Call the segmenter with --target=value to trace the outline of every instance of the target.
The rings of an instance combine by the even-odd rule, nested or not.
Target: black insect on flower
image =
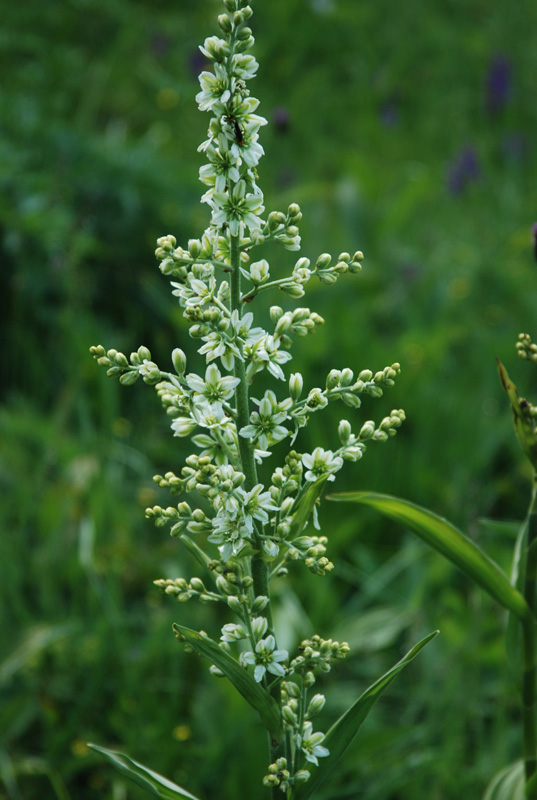
[[[237,143],[241,148],[244,143],[244,135],[239,123],[234,115],[235,114],[229,114],[224,118],[226,123],[230,125],[233,129],[234,136]]]

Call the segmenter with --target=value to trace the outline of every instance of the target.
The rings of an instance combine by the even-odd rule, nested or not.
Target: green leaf
[[[164,777],[156,773],[122,753],[104,748],[88,742],[89,747],[103,755],[109,761],[124,775],[143,788],[149,793],[166,800],[176,800],[180,798],[187,798],[187,800],[200,800],[197,797],[173,783]]]
[[[290,534],[288,538],[291,540],[300,534],[305,527],[328,478],[328,474],[319,478],[311,484],[293,507],[293,511]]]
[[[523,661],[523,639],[519,618],[511,611],[508,615],[506,630],[506,650],[510,669],[514,681],[520,692],[522,689],[522,682],[520,670],[520,666]],[[528,528],[528,517],[520,527],[515,545],[511,570],[511,584],[521,593],[523,592],[526,572]]]
[[[238,691],[259,714],[265,726],[273,739],[279,742],[283,735],[282,725],[279,705],[261,684],[255,681],[253,677],[231,656],[218,646],[219,645],[204,634],[174,623],[173,628],[179,638],[188,642],[197,653],[218,667],[228,678]]]
[[[327,733],[323,744],[330,750],[330,755],[322,759],[308,782],[299,786],[295,791],[296,800],[305,800],[312,795],[331,772],[356,735],[361,725],[368,715],[372,707],[383,692],[404,667],[413,660],[423,647],[437,635],[439,631],[435,631],[427,636],[412,648],[401,660],[366,690],[348,710],[334,724]]]
[[[524,765],[522,759],[503,769],[495,775],[486,790],[483,800],[525,800],[525,786]]]
[[[492,560],[474,543],[448,521],[428,510],[407,501],[392,496],[368,492],[356,492],[329,496],[331,500],[362,503],[376,509],[389,518],[412,530],[425,541],[454,564],[477,583],[505,608],[514,613],[520,619],[527,622],[532,621],[532,614],[523,596],[511,583],[499,566]]]

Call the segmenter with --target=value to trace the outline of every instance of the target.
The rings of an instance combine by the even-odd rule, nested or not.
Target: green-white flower
[[[275,649],[275,637],[271,634],[264,639],[259,640],[256,645],[255,651],[248,651],[241,653],[240,660],[243,665],[255,665],[254,673],[254,677],[257,682],[263,681],[266,671],[279,677],[285,677],[286,671],[281,662],[286,661],[289,656],[288,651],[281,649]]]
[[[305,480],[312,482],[325,475],[328,475],[328,480],[331,481],[335,480],[334,473],[338,471],[343,465],[343,459],[339,456],[334,455],[332,451],[318,447],[310,454],[304,454],[302,457],[302,462],[307,469],[307,471],[304,476]]]

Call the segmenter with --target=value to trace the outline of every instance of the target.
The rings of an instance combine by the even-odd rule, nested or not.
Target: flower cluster
[[[226,607],[232,616],[221,628],[219,639],[199,652],[212,659],[212,673],[230,677],[226,659],[233,658],[255,686],[263,688],[271,698],[282,688],[281,727],[288,733],[285,757],[276,750],[264,783],[287,791],[310,777],[310,768],[328,754],[323,733],[313,730],[312,718],[324,708],[324,695],[307,696],[318,672],[329,672],[333,661],[345,657],[349,645],[313,637],[301,644],[295,657],[279,647],[271,611],[270,584],[288,573],[289,566],[301,562],[316,575],[326,575],[334,566],[327,556],[328,537],[320,533],[318,505],[324,485],[333,481],[346,462],[360,461],[370,443],[385,441],[396,433],[404,419],[404,412],[396,409],[379,422],[339,420],[332,450],[318,446],[305,453],[294,449],[296,439],[313,414],[340,400],[350,413],[360,409],[363,397],[379,398],[401,371],[397,362],[378,370],[341,368],[329,370],[323,385],[307,388],[302,373],[288,371],[294,337],[312,334],[325,320],[306,306],[286,310],[280,305],[271,305],[269,330],[255,324],[254,302],[263,291],[278,292],[286,300],[303,297],[311,279],[331,286],[343,275],[360,271],[363,254],[342,252],[334,259],[325,252],[315,259],[300,257],[286,275],[273,277],[267,260],[251,254],[267,241],[276,241],[292,252],[300,249],[300,208],[294,202],[286,210],[266,214],[256,168],[263,153],[258,133],[267,120],[257,114],[259,102],[251,96],[246,83],[257,74],[257,62],[249,52],[254,40],[247,23],[253,12],[244,0],[224,0],[225,11],[218,19],[220,34],[206,39],[201,51],[213,67],[200,75],[199,109],[211,113],[207,137],[199,149],[206,160],[199,173],[205,189],[202,199],[210,208],[210,224],[201,236],[180,247],[172,234],[158,238],[156,253],[161,272],[171,279],[172,292],[188,324],[189,336],[198,343],[201,366],[189,371],[185,351],[178,347],[173,350],[169,370],[155,364],[146,346],[127,355],[100,345],[90,348],[94,358],[125,386],[140,379],[156,389],[174,436],[191,439],[194,450],[180,470],[153,477],[158,487],[171,493],[174,504],[147,508],[146,515],[158,526],[171,525],[171,532],[194,556],[204,570],[204,577],[167,577],[154,582],[166,593],[183,603],[194,598]],[[274,387],[249,397],[250,386],[261,372],[274,379]],[[281,452],[279,466],[265,467],[274,450]]]

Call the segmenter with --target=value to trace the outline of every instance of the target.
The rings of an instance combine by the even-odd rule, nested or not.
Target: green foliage
[[[191,790],[203,797],[235,798],[260,769],[258,740],[243,704],[178,653],[170,629],[174,616],[150,583],[156,574],[177,575],[176,551],[143,521],[141,511],[164,496],[146,477],[169,467],[170,451],[153,400],[141,389],[124,390],[94,370],[86,348],[100,337],[120,347],[144,340],[163,359],[173,341],[185,348],[185,328],[153,263],[154,239],[167,229],[178,237],[204,227],[193,153],[206,127],[193,102],[200,62],[196,50],[218,5],[214,2],[81,2],[8,4],[3,14],[0,57],[5,80],[0,101],[0,222],[1,236],[0,305],[4,346],[0,369],[0,530],[1,665],[2,796],[92,798],[98,795],[140,797],[86,750],[86,739],[120,746],[180,784],[186,783],[185,765],[194,765],[199,783]],[[478,514],[517,519],[528,470],[512,436],[493,363],[496,356],[507,362],[516,333],[533,327],[537,294],[530,228],[537,205],[534,92],[536,7],[530,0],[491,9],[478,0],[462,3],[394,4],[276,0],[257,9],[258,94],[270,122],[263,141],[271,167],[261,171],[265,193],[275,207],[298,198],[304,213],[302,232],[313,253],[355,240],[368,256],[354,289],[337,286],[314,302],[321,314],[340,321],[336,340],[322,328],[299,351],[306,383],[327,372],[336,351],[343,365],[369,353],[372,369],[397,359],[403,367],[396,395],[409,420],[391,447],[391,464],[371,450],[359,488],[417,498],[467,531],[508,572],[513,534],[479,524]],[[371,515],[360,521],[340,517],[335,505],[324,511],[332,527],[328,554],[339,562],[333,591],[319,590],[316,576],[306,576],[286,601],[289,640],[296,639],[296,619],[314,629],[355,628],[358,657],[344,672],[333,697],[341,710],[426,631],[439,626],[443,634],[390,689],[394,699],[378,706],[361,731],[334,797],[371,796],[379,800],[480,797],[494,764],[509,763],[518,753],[516,694],[498,704],[497,670],[506,662],[497,635],[504,618],[449,567],[419,544],[392,534]],[[491,63],[500,54],[509,62],[511,88],[503,108],[488,110],[486,85]],[[477,152],[481,172],[455,192],[446,188],[447,173],[467,144]],[[215,739],[206,720],[218,702],[229,719],[227,743]],[[179,682],[189,689],[175,704],[169,700]],[[228,755],[241,744],[242,773]],[[155,664],[165,665],[165,676],[155,680]],[[352,754],[363,765],[359,776],[352,769]],[[329,423],[311,437],[332,435]],[[144,417],[143,429],[126,422]]]

